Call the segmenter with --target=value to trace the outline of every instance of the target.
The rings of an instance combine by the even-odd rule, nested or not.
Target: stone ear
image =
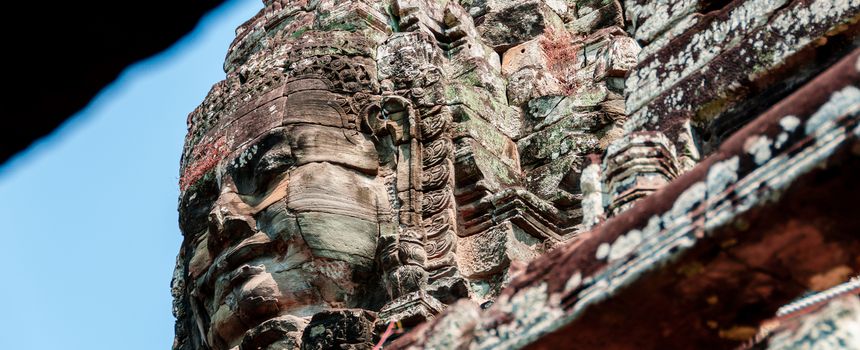
[[[387,96],[383,98],[381,103],[381,107],[385,113],[391,120],[398,121],[408,114],[411,108],[411,102],[408,100],[400,96]]]
[[[386,117],[383,108],[377,103],[372,103],[364,109],[360,117],[361,129],[374,135],[383,135],[385,130]]]
[[[191,236],[206,229],[206,216],[211,209],[218,196],[218,190],[216,181],[209,176],[202,179],[182,193],[179,203],[179,225],[182,231],[185,236]]]

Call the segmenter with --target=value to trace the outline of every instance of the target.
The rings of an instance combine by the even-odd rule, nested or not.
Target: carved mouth
[[[274,241],[262,231],[258,231],[217,256],[204,275],[198,280],[197,287],[206,295],[212,298],[210,305],[215,305],[215,310],[222,306],[231,294],[233,289],[246,283],[256,276],[265,273],[265,267],[261,265],[255,266],[249,263],[277,251],[278,241]],[[244,311],[233,310],[241,321],[229,321],[244,324],[255,324],[254,319],[277,311],[277,301],[257,295],[249,295],[237,301]],[[240,325],[236,324],[228,327],[235,327]],[[214,323],[209,327],[217,327]],[[215,331],[215,335],[222,332]]]
[[[293,343],[288,343],[287,345],[294,346],[299,344],[301,336],[307,321],[298,317],[287,315],[270,319],[265,321],[248,331],[242,342],[242,348],[257,349],[263,349],[278,341],[293,339]]]
[[[238,270],[243,270],[245,264],[255,258],[272,251],[271,247],[278,242],[272,241],[263,231],[258,231],[253,235],[245,239],[235,246],[226,250],[215,259],[205,274],[200,284],[205,290],[214,291],[216,281],[227,272],[236,276],[231,277],[232,280],[244,273]],[[231,287],[234,283],[232,281],[227,285]]]

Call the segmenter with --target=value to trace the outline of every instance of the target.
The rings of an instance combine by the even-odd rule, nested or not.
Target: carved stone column
[[[615,141],[607,150],[604,158],[602,170],[603,182],[607,197],[607,211],[613,216],[629,208],[638,200],[656,191],[667,184],[678,175],[676,155],[673,144],[660,132],[639,132],[629,134],[622,138]]]

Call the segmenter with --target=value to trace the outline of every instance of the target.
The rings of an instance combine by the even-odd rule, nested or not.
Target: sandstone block
[[[486,15],[483,23],[478,26],[478,30],[486,43],[499,51],[509,48],[532,39],[543,33],[549,28],[560,30],[564,30],[564,24],[560,17],[548,6],[543,1],[531,0],[512,5]]]
[[[505,222],[481,233],[461,239],[457,250],[464,256],[471,256],[475,258],[461,261],[461,271],[465,277],[485,277],[504,272],[512,261],[528,262],[540,253],[540,245],[539,240],[517,229],[509,222]]]

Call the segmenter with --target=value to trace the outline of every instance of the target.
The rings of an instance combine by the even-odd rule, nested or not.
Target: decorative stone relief
[[[857,244],[839,232],[856,232],[856,222],[831,218],[847,213],[846,206],[816,206],[797,215],[826,225],[774,219],[780,210],[796,210],[799,202],[829,203],[823,191],[809,191],[808,183],[846,187],[858,153],[857,1],[763,1],[513,0],[263,0],[264,8],[237,30],[224,63],[225,76],[190,115],[181,162],[179,213],[183,238],[171,287],[177,321],[174,349],[250,350],[396,347],[518,348],[537,341],[556,345],[570,334],[610,348],[627,340],[600,335],[617,324],[656,348],[665,337],[694,349],[703,343],[735,345],[754,328],[726,311],[777,305],[809,288],[824,289],[857,268]],[[394,325],[413,331],[391,343]],[[679,317],[657,320],[653,309],[662,308]],[[653,329],[673,322],[680,332]],[[790,263],[782,260],[789,253],[801,255]],[[791,275],[792,284],[773,276]]]
[[[468,4],[414,0],[372,1],[265,1],[263,10],[239,28],[224,64],[226,79],[214,85],[204,101],[188,116],[188,131],[181,161],[180,225],[184,235],[173,283],[174,311],[177,318],[175,349],[211,349],[215,350],[365,348],[387,340],[379,338],[390,323],[410,328],[433,318],[455,302],[491,305],[518,266],[572,239],[583,231],[580,180],[588,155],[605,151],[626,119],[622,106],[623,78],[639,48],[619,27],[623,22],[618,4],[577,3],[556,0],[519,2],[494,1]]]

